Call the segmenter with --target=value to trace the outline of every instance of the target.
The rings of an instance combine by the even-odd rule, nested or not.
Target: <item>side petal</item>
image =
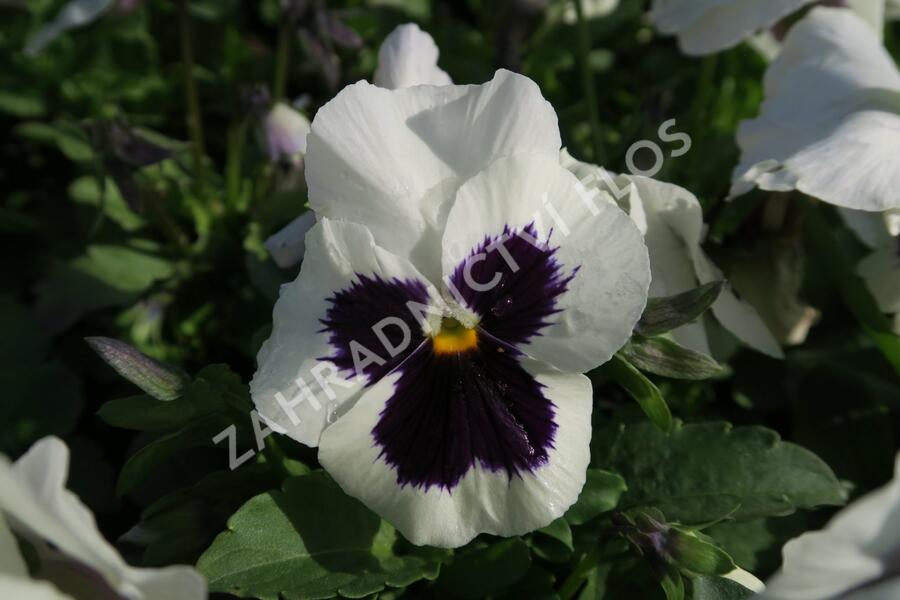
[[[380,246],[398,255],[408,257],[427,276],[439,277],[440,272],[429,272],[439,264],[440,250],[438,242],[446,205],[462,182],[498,158],[518,151],[557,156],[561,144],[555,112],[531,79],[500,69],[490,82],[477,86],[422,86],[390,91],[362,82],[346,87],[316,114],[308,140],[306,171],[310,205],[319,216],[366,224]]]
[[[650,280],[648,256],[640,232],[627,215],[605,199],[592,199],[559,161],[532,155],[519,155],[499,160],[461,186],[449,215],[443,241],[443,267],[445,279],[461,292],[467,307],[480,315],[482,328],[531,356],[567,372],[585,372],[607,361],[628,339],[645,306]],[[487,290],[484,282],[498,281]]]
[[[389,89],[403,88],[418,85],[451,85],[452,81],[447,73],[437,66],[439,51],[432,37],[412,22],[396,27],[384,40],[379,50],[378,63],[373,80],[375,85]]]
[[[733,174],[732,196],[741,195],[756,186],[773,192],[796,189],[835,205],[859,210],[876,211],[900,207],[900,163],[895,159],[900,153],[900,72],[869,26],[851,10],[820,8],[813,10],[789,31],[782,52],[769,68],[765,81],[766,99],[757,118],[740,124],[737,139],[742,151],[741,163]]]
[[[584,484],[589,457],[592,396],[590,381],[582,375],[565,374],[524,357],[505,356],[506,366],[481,373],[478,378],[466,378],[471,369],[449,370],[434,367],[429,348],[416,354],[422,364],[408,365],[370,388],[352,410],[323,432],[318,460],[347,493],[358,498],[393,525],[414,544],[447,547],[460,547],[480,533],[508,536],[522,534],[544,526],[559,517],[575,502]],[[539,428],[553,427],[550,444],[536,446],[542,457],[528,466],[514,466],[522,444],[535,441],[520,429],[514,419],[503,416],[512,410],[527,422],[538,407],[550,407],[550,421],[540,420]],[[400,456],[385,451],[385,445],[407,447]],[[430,473],[426,478],[410,478],[409,473]],[[519,375],[510,375],[511,364],[519,365]],[[504,355],[491,347],[495,359]],[[384,438],[386,431],[396,437]]]
[[[755,34],[772,26],[785,17],[815,0],[688,0],[654,0],[650,17],[656,27],[664,33],[677,35],[680,47],[686,55],[702,55],[717,52],[734,46]]]
[[[703,227],[702,207],[696,197],[688,191],[676,185],[638,176],[629,176],[625,178],[632,182],[643,206],[648,225],[646,237],[652,263],[656,254],[658,270],[653,271],[654,279],[661,270],[660,277],[673,284],[664,292],[669,295],[689,290],[696,285],[725,279],[724,275],[702,249]],[[725,289],[711,308],[713,315],[726,329],[747,345],[765,354],[776,357],[783,356],[780,346],[762,319],[753,307],[738,298],[731,289]],[[696,280],[688,281],[685,276],[683,263],[674,264],[678,255],[689,257]],[[671,275],[665,272],[668,267],[678,267]],[[679,290],[676,285],[686,286]]]
[[[309,253],[296,280],[284,286],[274,309],[272,334],[262,347],[257,357],[258,368],[250,384],[251,394],[258,410],[270,426],[309,446],[315,446],[322,430],[340,411],[345,403],[354,400],[367,379],[355,376],[353,357],[367,376],[376,376],[369,368],[389,370],[402,355],[393,356],[376,334],[372,327],[386,318],[399,318],[407,325],[411,345],[422,333],[405,303],[410,300],[428,304],[427,280],[408,262],[377,246],[372,235],[364,226],[323,219],[312,228],[306,238]],[[396,329],[386,329],[385,334],[395,335]]]

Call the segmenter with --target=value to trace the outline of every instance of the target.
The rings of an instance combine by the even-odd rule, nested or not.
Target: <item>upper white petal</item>
[[[206,585],[204,579],[190,567],[172,567],[164,569],[136,569],[128,566],[117,552],[102,536],[97,528],[93,515],[76,496],[65,488],[69,459],[68,449],[62,441],[52,436],[39,441],[13,465],[0,455],[0,509],[13,530],[37,544],[48,542],[65,555],[98,573],[110,587],[129,600],[162,600],[166,597],[154,593],[156,581],[177,579],[178,597],[186,600],[206,598]]]
[[[523,365],[544,387],[544,394],[556,407],[556,436],[546,464],[531,472],[524,472],[510,477],[504,472],[492,472],[479,465],[473,466],[453,490],[436,487],[425,489],[398,485],[396,471],[384,461],[371,433],[394,389],[397,375],[387,376],[369,389],[351,411],[324,431],[320,445],[319,460],[328,472],[348,494],[358,498],[393,525],[413,544],[453,548],[464,545],[480,533],[508,536],[523,534],[545,526],[561,516],[577,500],[585,481],[590,452],[592,393],[590,381],[583,375],[565,374],[524,357]]]
[[[815,9],[790,30],[782,52],[769,68],[765,81],[766,100],[757,119],[742,123],[737,139],[743,153],[741,163],[734,172],[732,195],[742,194],[756,185],[763,189],[777,191],[798,190],[838,206],[873,211],[900,207],[900,124],[900,73],[868,25],[851,10],[820,8]]]
[[[387,280],[395,278],[427,280],[407,261],[377,246],[371,233],[362,225],[322,219],[306,235],[307,257],[296,280],[283,286],[274,309],[272,334],[259,351],[257,358],[258,367],[250,384],[251,394],[257,409],[276,430],[310,446],[316,446],[323,428],[343,410],[345,403],[355,401],[363,381],[338,377],[344,384],[330,387],[334,397],[317,382],[314,369],[328,361],[319,360],[332,354],[328,333],[323,330],[322,320],[326,315],[327,301],[334,293],[350,286],[359,276],[380,276]],[[316,403],[301,400],[299,379],[315,394]],[[293,415],[281,406],[278,393],[283,401],[294,405]]]
[[[767,590],[761,597],[772,600],[823,600],[840,597],[846,592],[865,585],[887,574],[900,546],[900,460],[891,483],[853,503],[842,511],[822,530],[805,534],[787,543],[783,550],[784,559],[782,569],[768,584]],[[871,599],[897,597],[889,594],[882,595],[876,594],[864,597]],[[887,591],[884,587],[878,585],[868,592]],[[854,599],[861,596],[857,590],[851,595]]]
[[[452,81],[447,73],[437,66],[439,51],[432,37],[412,22],[396,27],[384,40],[379,50],[378,63],[373,80],[375,85],[390,89],[404,88],[419,85],[451,85]]]
[[[439,277],[440,237],[448,203],[461,183],[498,158],[520,152],[536,153],[554,157],[559,153],[560,139],[555,113],[531,79],[501,70],[486,84],[475,86],[422,86],[390,91],[361,81],[346,88],[316,114],[309,139],[306,167],[310,206],[321,216],[366,224],[380,246],[408,258],[427,276]]]
[[[647,251],[637,227],[619,208],[604,199],[583,198],[578,191],[578,180],[556,160],[533,155],[518,155],[497,161],[461,186],[450,212],[444,236],[443,272],[446,277],[488,236],[499,236],[507,226],[515,232],[534,222],[539,232],[548,233],[550,247],[560,247],[555,256],[567,273],[580,269],[556,303],[561,312],[549,319],[553,322],[521,349],[531,356],[569,372],[585,372],[605,362],[626,343],[645,306],[650,278]]]
[[[655,26],[662,32],[677,35],[681,49],[688,55],[701,55],[716,52],[734,46],[755,34],[774,25],[781,19],[815,0],[654,0],[650,16]]]

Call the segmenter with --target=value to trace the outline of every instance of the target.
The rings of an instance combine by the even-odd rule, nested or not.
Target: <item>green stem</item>
[[[587,108],[589,123],[592,135],[594,159],[595,164],[603,164],[606,160],[605,151],[603,147],[599,118],[597,97],[594,78],[591,70],[590,57],[591,43],[589,27],[584,15],[582,0],[573,0],[577,17],[577,39],[583,91]]]
[[[820,264],[847,307],[865,332],[875,344],[896,372],[900,375],[900,338],[893,333],[891,325],[862,281],[856,274],[852,260],[844,251],[839,242],[835,237],[823,212],[826,208],[816,201],[816,205],[809,207],[805,221],[810,245]]]
[[[290,53],[292,27],[288,19],[283,17],[283,21],[279,28],[278,32],[273,85],[273,99],[277,101],[285,98],[286,93],[287,69]]]
[[[202,117],[196,83],[194,77],[194,59],[190,20],[187,8],[187,0],[178,0],[178,24],[180,37],[182,60],[183,84],[185,91],[185,99],[188,112],[188,123],[191,139],[197,191],[201,196],[205,187],[205,169],[203,160],[205,155],[204,135]]]
[[[229,207],[239,209],[246,208],[240,206],[242,191],[242,155],[247,126],[246,119],[240,122],[232,124],[228,132],[226,167],[226,196]]]
[[[592,570],[597,567],[602,556],[602,554],[599,548],[594,548],[592,551],[585,555],[581,559],[559,588],[558,595],[561,600],[568,600],[574,597],[582,587],[584,581]]]

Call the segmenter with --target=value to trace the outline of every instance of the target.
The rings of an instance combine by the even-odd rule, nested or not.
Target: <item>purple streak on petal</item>
[[[505,226],[502,236],[506,240],[503,244],[518,269],[514,270],[496,242],[501,236],[489,236],[469,253],[469,257],[461,262],[449,277],[467,306],[481,317],[480,327],[502,341],[512,345],[524,344],[552,322],[551,317],[559,312],[558,299],[567,289],[568,285],[577,274],[577,267],[567,274],[556,256],[559,247],[551,247],[538,239],[537,229],[531,223],[519,232]],[[487,291],[474,290],[466,283],[465,272],[466,262],[478,254],[485,254],[484,260],[472,263],[470,280],[481,285],[492,281],[498,272],[502,277],[496,287]]]
[[[373,363],[362,369],[370,384],[374,383],[398,365],[424,341],[422,327],[408,307],[407,302],[412,301],[427,305],[429,297],[426,286],[422,281],[394,279],[386,280],[378,276],[371,277],[357,274],[356,279],[349,287],[335,293],[328,301],[330,305],[322,322],[324,332],[329,332],[329,341],[334,353],[319,359],[331,361],[347,375],[355,374],[351,342],[355,342],[384,361],[381,366]],[[372,328],[386,317],[397,317],[405,323],[410,333],[410,343],[393,358]],[[400,326],[388,325],[382,330],[393,348],[401,343],[404,337]],[[363,355],[361,362],[366,361]]]

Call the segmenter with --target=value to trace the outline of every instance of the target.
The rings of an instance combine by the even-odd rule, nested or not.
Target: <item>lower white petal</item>
[[[12,600],[74,600],[72,597],[64,594],[55,588],[52,584],[45,582],[32,580],[26,577],[16,577],[4,574],[0,574],[0,598]]]
[[[27,576],[28,571],[25,563],[22,557],[16,540],[9,528],[1,512],[0,515],[0,575]]]
[[[305,236],[315,223],[315,214],[311,211],[307,211],[267,239],[264,244],[275,262],[279,267],[286,269],[298,264],[304,256],[305,250]]]
[[[326,429],[321,438],[319,461],[347,493],[358,498],[392,524],[414,544],[447,547],[460,547],[480,533],[508,536],[522,534],[543,527],[562,515],[576,500],[584,484],[589,457],[591,430],[592,390],[589,380],[582,375],[564,374],[526,358],[523,367],[544,387],[544,395],[555,407],[556,435],[543,466],[510,475],[502,470],[494,471],[476,463],[452,486],[400,484],[397,469],[388,463],[373,434],[400,377],[396,374],[383,379],[369,390],[350,412]],[[467,451],[458,446],[464,438],[453,436],[445,446],[448,453]],[[447,455],[431,457],[441,470],[448,459]],[[409,453],[423,452],[420,448],[411,447]]]

